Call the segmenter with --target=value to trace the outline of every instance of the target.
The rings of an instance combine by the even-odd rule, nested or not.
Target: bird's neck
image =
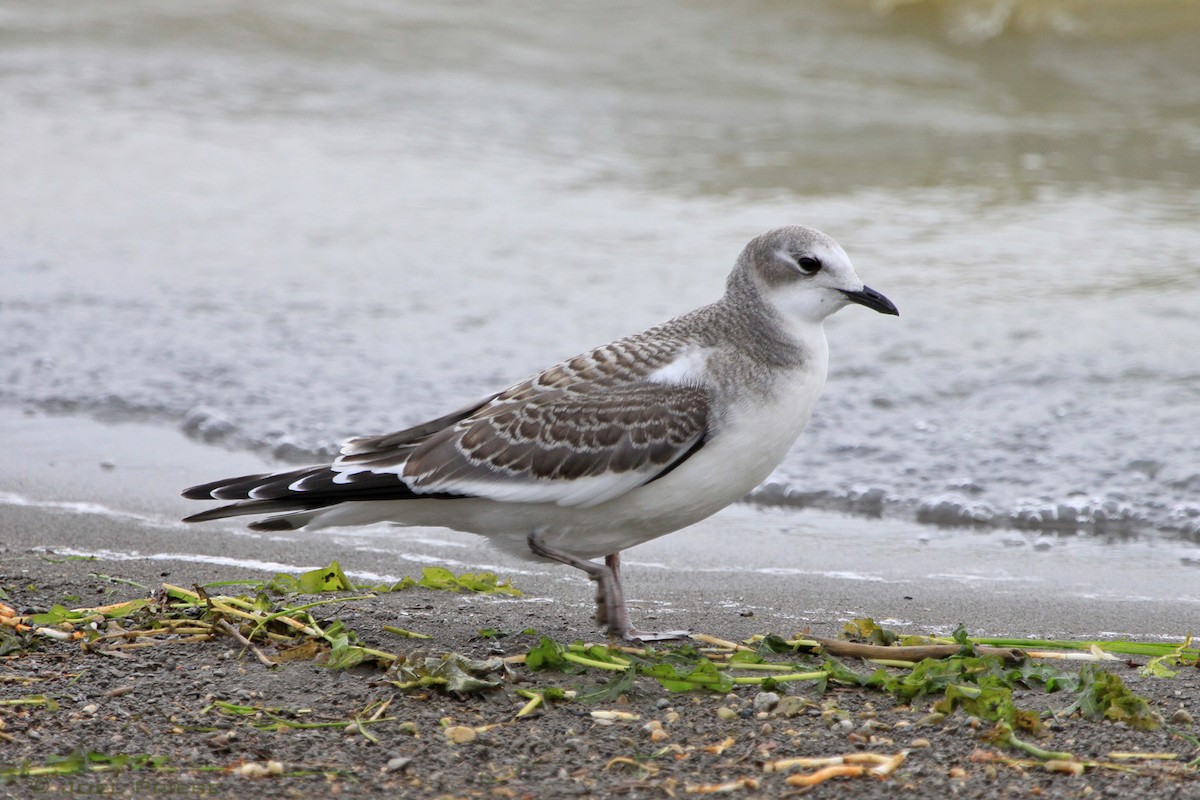
[[[723,298],[711,307],[717,323],[748,357],[756,362],[775,368],[800,367],[815,354],[826,351],[823,323],[802,318],[790,318],[763,300],[757,293],[752,290],[745,292],[727,292]]]

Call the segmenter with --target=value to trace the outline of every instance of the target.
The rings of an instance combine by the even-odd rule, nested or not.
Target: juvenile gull
[[[896,306],[860,281],[844,251],[833,239],[813,229],[793,225],[753,238],[736,261],[720,300],[647,330],[596,348],[440,418],[394,433],[350,439],[332,464],[221,480],[185,490],[184,498],[239,501],[186,518],[190,523],[248,514],[272,514],[249,528],[272,531],[391,522],[406,526],[438,526],[483,535],[501,549],[528,558],[548,559],[581,569],[597,584],[597,620],[615,637],[634,639],[660,638],[631,628],[620,581],[619,551],[695,523],[746,495],[778,465],[809,419],[826,378],[828,350],[822,321],[851,302],[897,316]]]

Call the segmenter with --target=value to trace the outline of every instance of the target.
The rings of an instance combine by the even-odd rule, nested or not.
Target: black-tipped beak
[[[851,301],[872,309],[880,313],[899,316],[899,312],[896,306],[885,296],[869,287],[864,286],[862,290],[854,291],[840,290]]]

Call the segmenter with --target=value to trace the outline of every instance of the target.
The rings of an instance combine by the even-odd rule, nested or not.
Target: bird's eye
[[[802,272],[807,275],[812,275],[816,273],[821,269],[822,265],[821,261],[817,258],[809,256],[799,256],[796,260],[799,267]]]

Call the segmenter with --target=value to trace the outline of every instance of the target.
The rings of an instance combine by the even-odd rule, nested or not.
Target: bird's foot
[[[606,592],[602,582],[597,579],[597,621],[607,626],[607,631],[611,639],[640,643],[686,639],[690,636],[690,631],[642,631],[632,627],[624,601],[620,575],[620,552],[605,557],[605,565],[612,574],[612,583]]]
[[[606,557],[604,565],[573,555],[546,544],[542,539],[541,530],[536,530],[527,537],[527,545],[535,555],[574,567],[583,571],[596,583],[596,619],[613,640],[623,640],[637,643],[688,638],[689,631],[644,632],[636,629],[631,625],[620,579],[620,561],[618,552]]]

